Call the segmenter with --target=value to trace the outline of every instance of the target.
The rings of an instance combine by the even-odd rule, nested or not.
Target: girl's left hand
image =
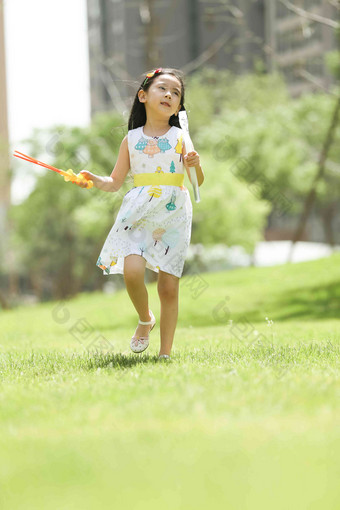
[[[200,159],[199,154],[195,151],[191,151],[193,152],[190,152],[184,156],[184,164],[187,168],[191,167],[195,167],[200,166]]]

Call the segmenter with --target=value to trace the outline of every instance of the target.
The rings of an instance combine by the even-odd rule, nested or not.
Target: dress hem
[[[131,252],[125,255],[116,256],[117,260],[120,258],[124,258],[128,256],[133,254],[138,255],[144,258],[146,262],[146,268],[153,271],[157,273],[159,273],[160,270],[178,278],[182,278],[183,270],[180,276],[177,275],[179,274],[170,273],[170,272],[163,269],[159,266],[158,265],[154,265],[148,258],[143,255],[139,255],[141,253]],[[115,268],[117,264],[113,266],[109,266],[110,273],[106,271],[109,268],[103,269],[103,264],[95,264],[98,268],[103,270],[103,275],[110,276],[108,275],[119,274],[124,274],[124,270],[122,270],[114,271],[114,267]]]

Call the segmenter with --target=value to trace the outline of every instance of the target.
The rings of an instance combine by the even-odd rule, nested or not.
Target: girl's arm
[[[184,141],[183,142],[182,147],[182,152],[183,156],[184,164],[185,165],[190,182],[191,182],[190,174],[189,169],[191,167],[195,167],[197,176],[198,186],[199,184],[200,187],[204,180],[204,174],[200,164],[200,160],[199,155],[196,151],[193,151],[187,154]]]
[[[114,168],[110,176],[111,177],[104,176],[106,177],[99,176],[85,170],[82,170],[80,173],[87,179],[93,181],[94,186],[103,191],[111,192],[115,192],[119,190],[123,183],[130,168],[130,160],[129,156],[127,134],[122,141],[120,147],[118,157]],[[86,185],[79,185],[82,187],[86,187]]]

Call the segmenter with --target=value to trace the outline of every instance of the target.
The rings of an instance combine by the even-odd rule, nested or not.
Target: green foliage
[[[243,246],[247,253],[252,253],[257,242],[263,240],[262,233],[265,226],[266,220],[271,208],[271,204],[263,200],[259,200],[230,169],[232,162],[216,161],[211,153],[201,153],[202,165],[205,170],[205,181],[200,189],[201,201],[198,205],[194,205],[192,236],[192,243],[201,243],[207,245],[212,245],[218,243],[223,243],[229,246],[236,245]]]
[[[326,65],[333,76],[336,77],[339,81],[340,77],[340,51],[336,50],[329,52],[325,54],[325,59]]]
[[[277,74],[261,74],[236,76],[229,72],[206,68],[187,78],[186,107],[189,111],[190,129],[196,150],[200,153],[205,180],[200,190],[202,200],[196,206],[189,182],[194,211],[192,234],[192,243],[212,244],[216,243],[241,244],[250,254],[257,241],[261,240],[268,215],[272,212],[295,215],[301,212],[304,198],[312,183],[317,171],[317,164],[334,108],[334,96],[319,93],[303,95],[298,99],[291,99],[281,76]],[[36,288],[42,287],[44,280],[49,282],[49,294],[56,296],[72,295],[79,289],[99,288],[105,280],[95,264],[102,245],[114,221],[123,196],[133,182],[129,175],[119,193],[106,193],[96,189],[85,190],[64,182],[60,177],[47,170],[42,175],[40,167],[29,170],[38,176],[36,187],[24,203],[12,207],[10,214],[14,224],[13,242],[16,249],[16,267],[20,275],[29,274]],[[97,114],[88,128],[57,126],[48,131],[36,129],[26,152],[59,168],[71,168],[77,172],[85,168],[99,175],[109,175],[115,163],[121,142],[127,131],[127,124],[123,118],[113,113]],[[320,208],[336,200],[340,192],[339,174],[334,172],[326,162],[326,178],[317,187],[316,206]],[[329,154],[330,160],[340,161],[339,126]]]
[[[210,102],[219,99],[219,110],[209,121],[199,122],[203,108],[197,108],[191,115],[195,132],[195,148],[205,154],[209,151],[216,160],[225,162],[226,168],[232,168],[237,161],[248,167],[249,172],[243,172],[242,177],[247,185],[253,182],[259,192],[258,197],[272,202],[273,209],[281,204],[276,195],[288,202],[287,214],[296,214],[301,212],[303,200],[312,183],[317,172],[317,165],[319,157],[333,113],[335,101],[334,97],[322,93],[306,94],[297,99],[292,99],[288,96],[286,87],[279,75],[246,75],[229,80],[228,73],[222,72],[223,83],[218,81],[219,73],[214,72],[215,85],[209,84],[209,79],[194,77],[191,91],[192,99],[205,105],[204,91],[208,107],[207,111],[211,111]],[[316,205],[320,207],[339,196],[340,182],[338,174],[334,174],[326,162],[325,183],[317,188]],[[340,145],[337,141],[340,136],[340,126],[338,126],[335,139],[329,153],[329,160],[338,161],[340,157]],[[224,98],[220,96],[224,89]]]
[[[270,109],[278,104],[285,104],[291,102],[287,89],[281,76],[275,73],[267,75],[248,74],[237,76],[227,70],[218,70],[207,67],[193,74],[188,80],[186,95],[186,106],[188,112],[190,132],[194,135],[203,127],[211,128],[215,120],[221,119],[227,124],[231,125],[230,112],[242,109],[253,112]]]
[[[11,207],[9,215],[15,227],[12,233],[12,242],[16,252],[16,267],[19,274],[29,275],[34,287],[41,296],[63,297],[74,294],[82,288],[91,288],[98,286],[100,271],[94,266],[103,242],[112,224],[123,195],[128,185],[124,185],[118,193],[106,193],[94,188],[87,190],[65,182],[63,178],[50,170],[46,170],[37,177],[35,189],[22,204]],[[48,131],[35,131],[34,138],[26,141],[30,147],[27,152],[36,157],[46,151],[54,157],[50,163],[55,167],[65,169],[72,168],[76,173],[85,168],[100,175],[109,175],[114,165],[123,135],[121,126],[124,121],[115,115],[96,115],[90,128],[70,128],[63,126],[56,126]],[[37,159],[47,160],[42,156]]]

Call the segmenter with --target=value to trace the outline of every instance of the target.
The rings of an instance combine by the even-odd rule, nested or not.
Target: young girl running
[[[96,264],[107,275],[117,273],[123,274],[128,293],[139,316],[139,323],[130,344],[132,351],[139,354],[149,346],[149,333],[157,322],[148,304],[148,295],[144,280],[145,267],[159,273],[157,287],[161,305],[160,322],[160,333],[161,341],[159,357],[169,359],[178,317],[178,302],[179,280],[182,275],[185,259],[191,236],[192,206],[189,191],[184,185],[184,166],[190,181],[189,167],[195,167],[199,186],[203,183],[204,177],[198,153],[194,151],[187,154],[178,118],[178,112],[184,109],[184,85],[181,71],[174,69],[159,68],[146,74],[135,96],[128,123],[128,133],[122,141],[116,163],[110,177],[101,177],[85,170],[80,171],[87,179],[91,179],[97,188],[109,192],[118,192],[130,170],[135,186],[125,194],[115,222],[105,241]]]

